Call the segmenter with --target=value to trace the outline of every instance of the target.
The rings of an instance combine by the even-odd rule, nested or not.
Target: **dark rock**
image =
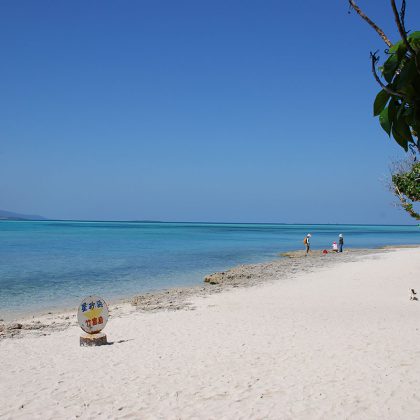
[[[26,324],[22,326],[22,329],[29,330],[38,330],[43,328],[45,326],[40,323],[41,322],[35,322],[37,323]]]
[[[19,323],[12,323],[7,326],[8,331],[9,330],[15,330],[22,329],[22,327],[23,325]]]

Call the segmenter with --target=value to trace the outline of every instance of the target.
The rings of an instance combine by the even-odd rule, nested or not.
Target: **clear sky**
[[[390,160],[404,157],[402,150],[384,133],[372,115],[372,103],[378,88],[370,73],[369,50],[384,49],[384,43],[355,13],[348,14],[347,0],[306,1],[186,0],[110,1],[29,1],[0,1],[0,209],[66,219],[136,219],[190,221],[337,223],[414,223],[404,212],[392,207],[393,200],[385,185]],[[359,0],[359,5],[394,39],[398,39],[388,1]],[[407,0],[407,29],[419,30],[420,1]]]

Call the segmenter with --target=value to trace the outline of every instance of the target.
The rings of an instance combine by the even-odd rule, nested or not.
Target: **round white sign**
[[[107,305],[105,301],[101,297],[95,296],[87,296],[81,303],[78,309],[78,322],[83,331],[92,334],[100,332],[105,326],[108,320],[109,314]]]

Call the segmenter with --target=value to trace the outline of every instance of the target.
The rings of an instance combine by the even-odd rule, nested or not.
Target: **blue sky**
[[[372,101],[378,89],[370,73],[369,51],[385,47],[379,38],[355,13],[348,14],[347,0],[277,2],[245,1],[32,1],[0,2],[0,180],[0,209],[39,214],[52,218],[117,220],[138,219],[193,221],[337,223],[414,223],[405,213],[392,206],[393,200],[385,185],[390,160],[404,158],[402,150],[388,138],[372,115]],[[388,2],[359,0],[359,5],[394,39],[398,39]],[[416,31],[414,16],[420,16],[420,2],[410,0],[407,9],[407,27]]]

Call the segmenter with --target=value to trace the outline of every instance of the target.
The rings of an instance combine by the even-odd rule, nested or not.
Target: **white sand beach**
[[[0,341],[1,378],[0,387],[0,418],[11,419],[100,419],[104,418],[179,419],[420,419],[420,301],[410,301],[409,287],[420,291],[420,248],[395,250],[357,257],[357,261],[341,263],[307,272],[296,272],[287,278],[247,288],[237,288],[213,295],[194,297],[192,310],[145,312],[130,310],[111,317],[105,331],[112,345],[90,348],[79,347],[80,328],[74,326],[40,337],[28,334],[18,338],[6,338]]]

